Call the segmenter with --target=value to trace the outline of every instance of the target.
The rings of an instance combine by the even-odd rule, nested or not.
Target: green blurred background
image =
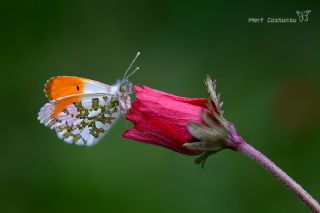
[[[31,0],[29,1],[1,1],[1,51],[0,64],[2,93],[1,97],[0,194],[0,212],[185,212],[308,212],[307,208],[289,191],[257,165],[245,157],[231,151],[224,151],[209,159],[204,170],[193,163],[194,157],[184,156],[162,148],[122,139],[121,134],[132,125],[122,118],[99,144],[91,148],[68,145],[59,141],[54,132],[37,122],[37,112],[47,101],[42,89],[46,80],[55,75],[71,75],[80,76],[112,84],[122,75],[138,50],[143,53],[136,64],[142,69],[130,79],[137,85],[145,85],[181,96],[196,97],[207,97],[203,80],[208,72],[218,80],[218,88],[224,102],[225,117],[237,125],[239,133],[250,143],[272,159],[316,198],[320,201],[319,166],[320,135],[319,114],[320,52],[319,1],[288,2],[270,1],[243,2],[233,1],[101,1]],[[296,17],[295,10],[312,9],[308,23],[284,24],[248,24],[248,17]]]

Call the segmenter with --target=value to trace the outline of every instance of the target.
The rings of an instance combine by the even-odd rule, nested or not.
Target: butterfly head
[[[124,79],[120,81],[120,85],[119,89],[120,93],[131,94],[133,91],[133,85],[128,79]]]
[[[119,85],[119,92],[123,94],[129,94],[133,93],[133,87],[132,83],[128,80],[130,76],[132,76],[135,72],[139,70],[139,67],[136,67],[130,74],[129,71],[130,71],[132,66],[140,54],[140,52],[138,52],[133,60],[125,72],[123,76],[122,80],[120,80]]]

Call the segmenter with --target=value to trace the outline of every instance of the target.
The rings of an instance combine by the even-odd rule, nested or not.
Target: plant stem
[[[244,142],[240,143],[236,146],[235,151],[237,151],[247,156],[253,160],[261,166],[281,182],[290,190],[312,210],[313,212],[320,213],[320,206],[318,202],[309,194],[296,182],[289,176],[283,171],[274,163],[264,155],[257,150],[255,148]]]

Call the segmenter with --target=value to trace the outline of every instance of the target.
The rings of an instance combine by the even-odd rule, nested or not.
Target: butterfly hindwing
[[[40,122],[53,129],[57,132],[58,137],[68,143],[73,143],[73,144],[90,146],[96,144],[108,131],[117,118],[120,117],[120,108],[118,99],[113,95],[98,95],[92,94],[90,95],[73,96],[59,99],[46,104],[39,112],[39,118]]]

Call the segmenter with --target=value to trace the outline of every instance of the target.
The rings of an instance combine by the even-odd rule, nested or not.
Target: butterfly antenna
[[[127,79],[129,77],[127,76],[126,76],[128,72],[131,68],[134,63],[140,54],[140,52],[137,52],[136,56],[135,57],[127,69],[124,74],[123,79]],[[134,72],[138,69],[134,69],[136,70],[132,72]],[[132,75],[131,73],[130,75]]]
[[[136,69],[129,74],[129,75],[124,78],[125,79],[127,79],[131,76],[137,71],[141,68],[137,67],[136,68]]]

